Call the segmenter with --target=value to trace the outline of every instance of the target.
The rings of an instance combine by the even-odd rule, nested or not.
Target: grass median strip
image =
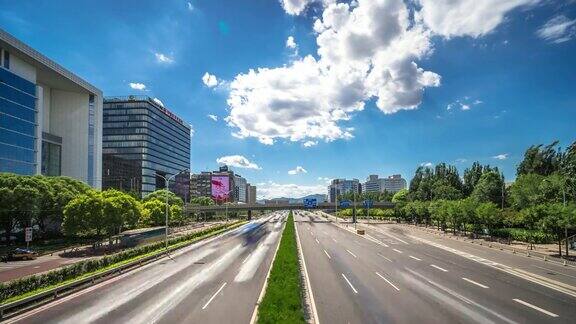
[[[155,255],[165,253],[164,242],[158,242],[152,244],[123,251],[116,254],[97,259],[82,261],[72,265],[50,271],[44,274],[34,275],[27,277],[0,284],[0,306],[51,290],[86,278],[90,276],[102,273],[120,267],[129,263]],[[207,230],[198,232],[178,238],[169,240],[169,249],[171,251],[238,227],[246,223],[245,221],[239,221],[228,225],[220,225]]]
[[[295,229],[292,212],[290,213],[282,236],[275,260],[273,265],[271,271],[266,292],[258,310],[258,323],[305,323],[303,304],[302,279],[300,275],[298,252],[295,233]]]

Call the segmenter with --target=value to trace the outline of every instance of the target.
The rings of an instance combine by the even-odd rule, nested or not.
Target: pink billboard
[[[211,176],[211,194],[213,199],[220,202],[228,200],[230,191],[229,184],[229,180],[228,176]]]

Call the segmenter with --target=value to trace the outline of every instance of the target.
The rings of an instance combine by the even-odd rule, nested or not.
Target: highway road
[[[171,258],[165,258],[134,271],[121,275],[8,320],[9,323],[143,323],[249,323],[261,292],[287,216],[287,212],[276,212],[262,219],[253,221],[229,233],[198,243],[172,254]]]
[[[476,253],[458,249],[465,243],[455,242],[452,247],[404,232],[383,227],[368,227],[366,235],[361,236],[340,227],[316,213],[301,211],[295,213],[296,227],[300,238],[315,306],[320,323],[574,323],[576,319],[576,288],[563,280],[553,282],[538,275],[505,263],[495,262],[486,256],[495,256],[503,252],[496,251],[480,256]],[[565,270],[562,278],[571,279],[569,270]],[[557,267],[550,264],[543,264],[547,267]]]

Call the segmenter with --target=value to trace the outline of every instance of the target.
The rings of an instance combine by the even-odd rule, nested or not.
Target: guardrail
[[[82,279],[75,280],[67,284],[62,285],[16,301],[0,305],[0,319],[4,319],[7,315],[12,316],[25,311],[32,307],[45,304],[60,297],[66,296],[85,288],[85,286],[90,285],[110,279],[134,268],[140,267],[147,264],[162,258],[167,255],[165,249],[153,255],[141,258],[128,263],[103,272],[92,275]],[[167,252],[171,252],[188,246],[202,240],[198,240],[190,243],[177,246],[169,247]],[[229,228],[219,234],[225,234]]]

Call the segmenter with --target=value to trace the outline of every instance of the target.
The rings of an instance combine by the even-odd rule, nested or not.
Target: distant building
[[[395,193],[403,189],[407,189],[407,181],[400,176],[402,175],[397,174],[396,175],[392,175],[384,179],[383,184],[383,190],[393,193]]]
[[[369,175],[369,176],[363,186],[364,193],[365,192],[383,192],[384,188],[384,179],[378,177],[380,176],[377,175]]]
[[[26,175],[68,176],[82,181],[96,188],[101,188],[102,99],[102,92],[95,87],[4,31],[0,28],[0,171]]]
[[[333,179],[331,183],[328,187],[328,194],[331,202],[335,202],[337,196],[343,195],[347,193],[354,192],[360,194],[362,191],[360,183],[358,179],[346,180],[348,179]]]
[[[247,192],[246,188],[247,184],[247,180],[241,176],[235,173],[234,178],[234,188],[235,200],[238,202],[242,203],[246,203],[247,201]]]
[[[264,200],[264,204],[267,205],[283,205],[291,203],[289,202],[291,201],[287,198],[276,198],[272,199],[268,199]]]
[[[211,178],[212,172],[202,172],[199,174],[192,174],[190,181],[190,193],[191,197],[211,197]]]
[[[256,200],[257,190],[256,186],[255,186],[248,184],[247,187],[247,203],[250,204],[255,204],[257,199]]]
[[[125,97],[109,97],[104,100],[103,139],[103,188],[114,188],[129,191],[133,191],[143,196],[158,189],[164,189],[166,185],[165,178],[178,174],[170,183],[170,189],[187,202],[189,195],[190,178],[189,172],[180,172],[190,167],[190,126],[162,105],[159,100],[144,96],[127,96]]]

